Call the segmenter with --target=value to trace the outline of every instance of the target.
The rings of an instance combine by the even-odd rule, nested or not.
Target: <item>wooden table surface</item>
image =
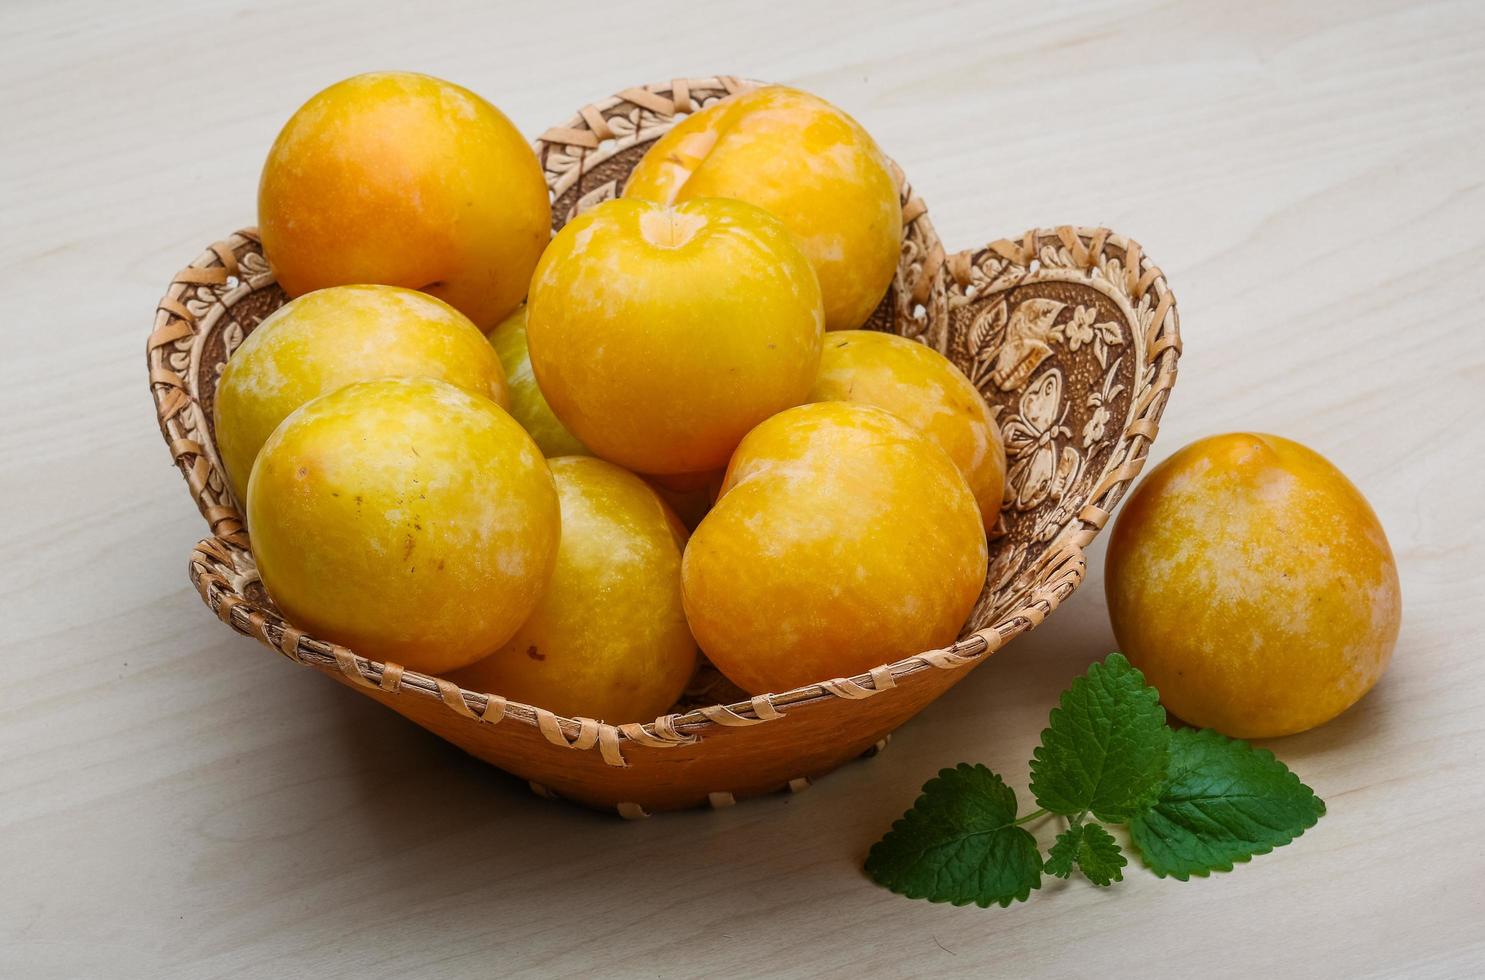
[[[1485,682],[1481,675],[1485,348],[1485,8],[1474,2],[863,4],[851,14],[810,3],[531,4],[358,2],[182,5],[10,0],[0,7],[0,420],[0,977],[763,976],[959,975],[1460,976],[1485,974],[1485,839],[1475,823],[1485,802]],[[204,529],[155,429],[142,356],[153,308],[170,275],[216,237],[254,220],[256,174],[275,131],[306,96],[339,77],[384,66],[429,71],[480,90],[532,135],[588,100],[641,81],[718,71],[796,83],[849,108],[905,167],[951,249],[1054,223],[1105,224],[1141,240],[1178,294],[1186,350],[1155,458],[1203,434],[1247,428],[1286,434],[1322,451],[1363,487],[1387,528],[1402,571],[1405,617],[1393,668],[1373,694],[1333,724],[1271,744],[1329,803],[1329,816],[1296,843],[1214,880],[1162,881],[1135,867],[1113,890],[1056,881],[1013,909],[958,909],[902,899],[866,881],[862,856],[940,766],[980,760],[1024,788],[1026,760],[1058,690],[1111,646],[1096,543],[1088,582],[1064,607],[901,730],[880,758],[850,765],[802,794],[630,823],[531,796],[522,782],[479,764],[370,702],[225,630],[186,584],[186,555]]]

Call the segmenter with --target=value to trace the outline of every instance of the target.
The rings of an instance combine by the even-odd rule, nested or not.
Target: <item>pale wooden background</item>
[[[7,977],[539,976],[854,975],[1479,975],[1485,971],[1485,838],[1476,827],[1485,792],[1480,400],[1485,388],[1485,8],[1470,2],[863,4],[851,14],[803,2],[500,5],[386,2],[166,4],[6,0],[0,13],[0,663],[0,975]],[[1055,695],[1084,664],[1110,650],[1097,544],[1089,583],[1037,632],[1006,649],[899,735],[881,758],[850,766],[803,794],[633,824],[545,801],[361,698],[224,630],[185,584],[186,553],[204,529],[155,432],[142,355],[154,303],[173,272],[217,236],[253,220],[256,173],[277,126],[311,92],[344,75],[385,66],[427,70],[476,88],[533,134],[589,99],[644,80],[723,71],[797,83],[847,106],[907,169],[951,248],[1058,222],[1105,223],[1144,242],[1178,293],[1187,349],[1156,457],[1206,433],[1247,427],[1290,435],[1326,453],[1370,495],[1399,555],[1407,609],[1395,665],[1376,692],[1335,724],[1273,745],[1327,800],[1331,814],[1297,843],[1218,879],[1179,885],[1134,869],[1118,888],[1056,883],[1013,910],[956,909],[899,899],[861,877],[862,855],[939,766],[982,760],[1024,787],[1025,761]]]

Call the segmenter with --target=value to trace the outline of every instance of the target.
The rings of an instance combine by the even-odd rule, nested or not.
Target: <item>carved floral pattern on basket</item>
[[[949,355],[984,393],[1001,427],[1009,456],[1005,506],[993,533],[987,584],[958,642],[943,650],[924,651],[861,675],[748,698],[712,670],[702,670],[674,712],[648,723],[615,725],[557,714],[358,656],[284,622],[258,582],[243,523],[222,477],[212,431],[212,402],[219,370],[247,333],[285,301],[250,229],[215,244],[178,275],[159,305],[146,353],[161,432],[213,534],[194,548],[188,570],[204,601],[230,626],[367,694],[470,752],[529,780],[534,790],[637,816],[656,809],[729,804],[738,798],[785,788],[797,790],[852,757],[880,749],[889,733],[967,673],[966,669],[1040,622],[1082,582],[1083,552],[1142,465],[1174,379],[1180,344],[1174,297],[1138,245],[1104,229],[1038,229],[973,252],[945,253],[919,199],[896,169],[904,212],[904,242],[896,279],[867,326],[913,337]],[[553,195],[554,226],[619,192],[630,168],[677,117],[756,83],[718,76],[632,88],[584,108],[565,124],[546,131],[535,145]]]

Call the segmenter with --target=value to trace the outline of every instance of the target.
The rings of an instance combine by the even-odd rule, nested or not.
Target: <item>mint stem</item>
[[[1044,808],[1042,808],[1015,820],[1007,826],[1018,826],[1046,816],[1050,815],[1050,811]]]

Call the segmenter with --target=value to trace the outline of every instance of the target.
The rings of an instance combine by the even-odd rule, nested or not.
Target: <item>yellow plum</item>
[[[757,205],[777,216],[798,239],[820,279],[827,329],[853,329],[865,322],[890,286],[898,263],[902,236],[902,212],[897,188],[886,158],[866,130],[849,115],[817,96],[784,86],[770,86],[728,97],[687,117],[662,137],[646,153],[628,179],[623,195],[669,204],[709,197],[733,198]]]
[[[394,376],[435,377],[506,406],[509,400],[502,364],[474,324],[448,304],[421,292],[390,286],[356,285],[321,289],[288,302],[262,321],[230,356],[218,381],[213,409],[216,444],[236,499],[245,503],[248,478],[258,452],[279,423],[302,404],[352,382]]]
[[[436,379],[380,379],[352,384],[300,407],[273,432],[254,465],[246,497],[251,543],[264,586],[292,623],[365,656],[436,674],[472,663],[505,643],[535,608],[550,579],[560,534],[559,504],[550,472],[537,446],[511,417],[493,402]]]
[[[532,270],[550,236],[550,199],[539,162],[527,141],[500,111],[473,92],[439,79],[406,71],[356,75],[319,92],[294,113],[273,144],[263,170],[259,190],[259,222],[264,252],[280,283],[291,297],[335,284],[378,283],[419,289],[446,300],[487,332],[522,302]]]
[[[510,392],[510,413],[534,439],[547,457],[589,454],[586,448],[557,418],[542,392],[531,367],[527,338],[526,309],[524,303],[490,333],[489,340],[505,369],[507,386]]]
[[[737,201],[701,200],[670,207],[643,201],[613,199],[577,217],[558,233],[536,268],[527,309],[527,336],[531,363],[542,392],[559,419],[593,454],[644,474],[694,473],[722,468],[746,432],[767,417],[803,401],[818,370],[823,327],[819,287],[811,267],[784,226],[761,209]]]
[[[1303,731],[1328,721],[1358,701],[1381,678],[1391,656],[1400,626],[1401,598],[1395,562],[1382,527],[1361,493],[1329,461],[1298,443],[1272,435],[1238,433],[1205,438],[1183,448],[1153,469],[1124,504],[1109,541],[1104,577],[1110,615],[1121,649],[1159,691],[1167,708],[1184,721],[1241,738],[1268,738]]]
[[[560,501],[562,526],[561,541],[551,582],[533,614],[501,649],[452,676],[465,688],[498,694],[569,716],[591,717],[615,724],[653,719],[676,702],[695,668],[696,648],[680,602],[680,566],[685,533],[656,494],[642,479],[601,459],[573,456],[549,460]]]
[[[992,527],[999,516],[1004,488],[1006,459],[1000,432],[982,395],[956,366],[928,346],[896,335],[872,331],[837,331],[826,335],[819,375],[810,393],[809,401],[846,401],[882,407],[920,430],[948,454],[962,472],[976,498],[986,530]]]
[[[721,672],[749,693],[779,691],[825,679],[851,675],[955,640],[984,584],[988,551],[979,509],[963,476],[950,458],[917,429],[880,408],[841,402],[823,402],[790,409],[761,424],[744,439],[731,461],[718,501],[696,529],[684,554],[682,580],[686,613],[698,643]]]

